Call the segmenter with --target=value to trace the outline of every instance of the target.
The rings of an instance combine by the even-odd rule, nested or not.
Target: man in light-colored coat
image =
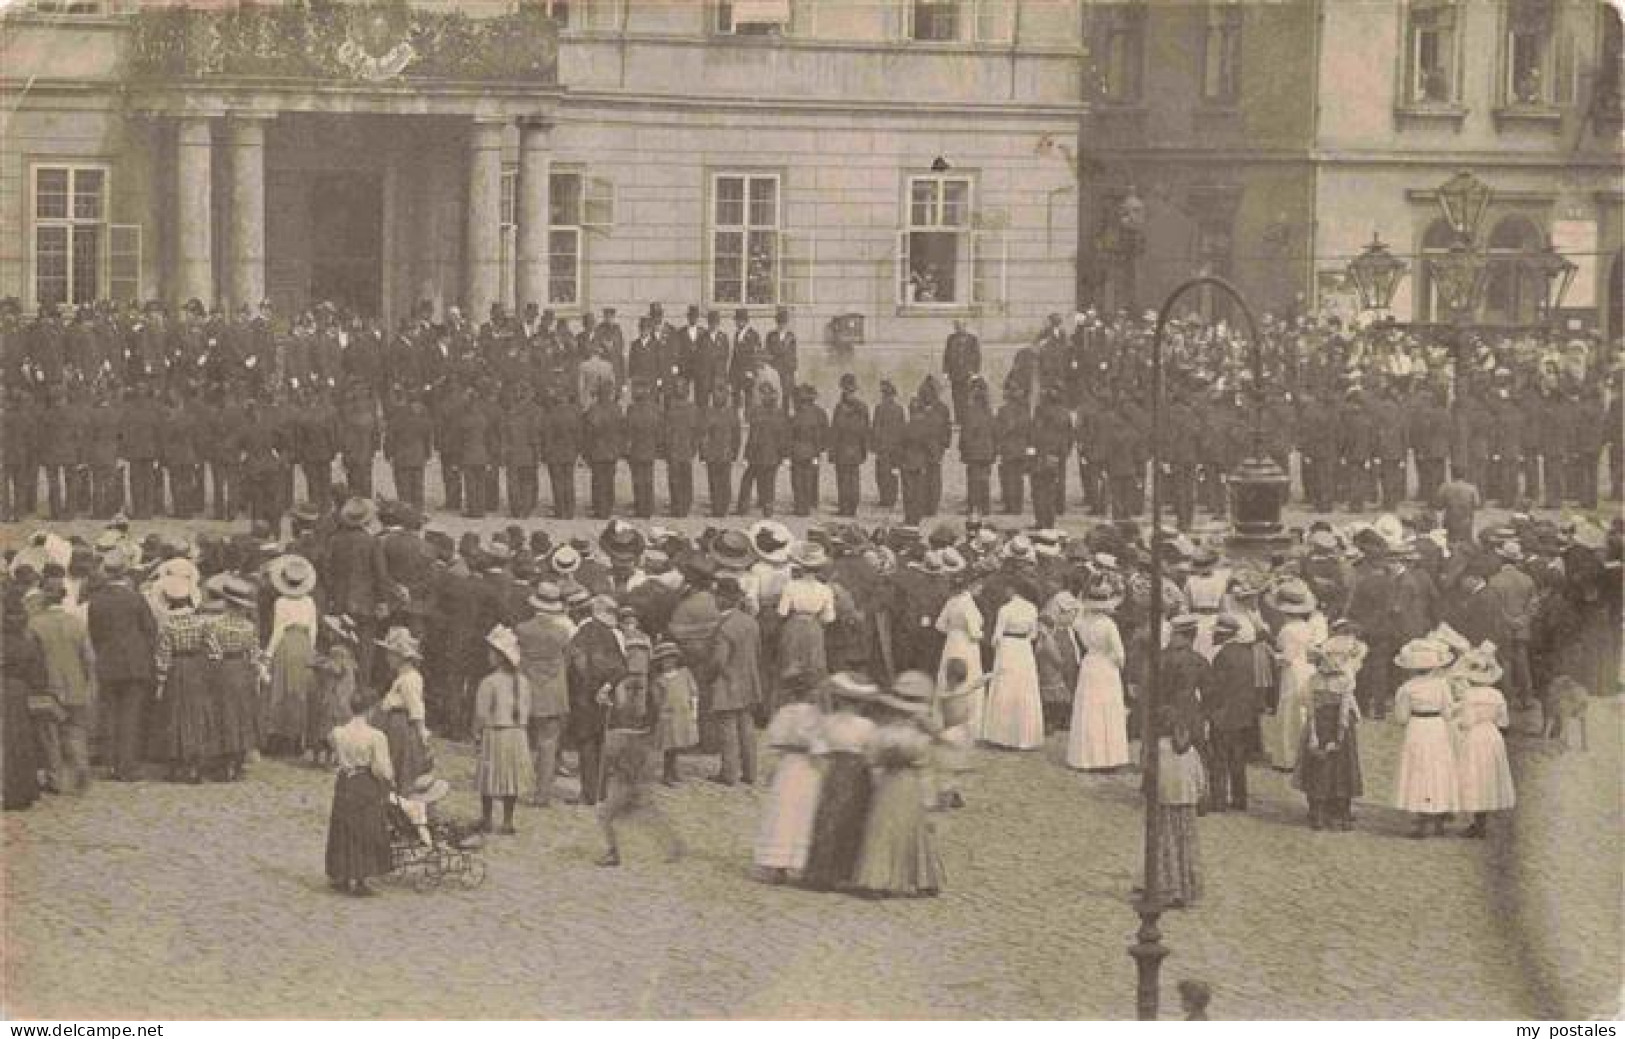
[[[713,654],[714,677],[711,687],[710,712],[718,730],[721,749],[721,772],[711,781],[730,786],[742,778],[746,785],[754,785],[756,770],[756,736],[753,708],[763,698],[760,660],[761,638],[758,623],[742,607],[745,595],[736,580],[723,579],[718,582],[717,599],[722,612],[714,639]]]
[[[531,688],[531,709],[528,724],[534,762],[535,784],[533,804],[547,807],[551,802],[559,747],[566,718],[570,709],[567,668],[571,641],[577,628],[565,614],[562,593],[556,584],[543,581],[529,602],[536,615],[514,628],[521,654],[520,667]]]
[[[45,691],[55,698],[59,709],[52,714],[35,714],[38,735],[45,755],[51,788],[78,793],[89,781],[88,735],[96,693],[96,661],[85,622],[65,609],[66,587],[61,578],[48,578],[42,586],[43,608],[29,619],[28,628],[40,647],[45,662],[47,681]]]

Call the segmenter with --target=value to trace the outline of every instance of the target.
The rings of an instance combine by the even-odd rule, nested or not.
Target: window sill
[[[1499,129],[1509,124],[1522,124],[1545,125],[1552,129],[1559,129],[1563,120],[1563,110],[1557,106],[1543,103],[1539,104],[1514,103],[1494,109],[1492,114]]]
[[[1429,121],[1447,121],[1455,123],[1459,129],[1470,110],[1464,105],[1452,103],[1416,103],[1397,106],[1395,110],[1396,118],[1400,120]]]
[[[959,316],[972,317],[980,315],[989,307],[984,304],[958,303],[912,303],[897,305],[895,312],[897,317],[943,317]]]
[[[128,29],[130,24],[129,15],[107,12],[78,14],[42,12],[23,9],[6,12],[0,19],[0,23],[10,26],[19,26],[73,29]]]
[[[1192,111],[1192,122],[1199,125],[1205,124],[1212,125],[1240,124],[1243,116],[1241,108],[1233,102],[1200,102]]]

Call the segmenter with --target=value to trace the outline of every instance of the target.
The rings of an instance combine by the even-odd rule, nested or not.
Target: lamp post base
[[[1135,943],[1128,949],[1137,969],[1137,1019],[1142,1020],[1156,1020],[1159,1015],[1161,962],[1170,954],[1168,948],[1162,943],[1159,922],[1163,907],[1158,903],[1143,898],[1135,904],[1141,922]]]
[[[1244,460],[1229,478],[1229,496],[1232,531],[1227,537],[1227,543],[1234,548],[1259,552],[1265,552],[1287,547],[1293,541],[1280,520],[1288,496],[1290,480],[1285,471],[1271,458],[1255,456]]]

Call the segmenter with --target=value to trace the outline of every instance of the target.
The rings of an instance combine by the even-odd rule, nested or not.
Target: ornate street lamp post
[[[1554,246],[1549,242],[1542,250],[1524,257],[1522,262],[1526,271],[1537,278],[1542,292],[1540,312],[1543,320],[1550,321],[1560,309],[1577,270],[1577,265],[1556,251]]]
[[[1385,311],[1389,309],[1394,295],[1407,270],[1407,264],[1391,254],[1388,247],[1374,231],[1372,241],[1361,254],[1349,263],[1348,272],[1356,287],[1362,311]]]
[[[1468,171],[1461,171],[1436,189],[1436,200],[1447,222],[1458,238],[1470,243],[1475,239],[1479,224],[1492,196],[1491,188]]]

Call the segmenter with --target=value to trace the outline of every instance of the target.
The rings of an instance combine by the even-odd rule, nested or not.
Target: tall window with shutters
[[[709,240],[709,302],[745,306],[775,305],[780,302],[780,176],[776,173],[719,173],[712,176]]]
[[[33,205],[32,252],[34,301],[38,304],[87,304],[108,295],[113,271],[109,249],[108,192],[109,168],[104,165],[72,165],[40,164],[32,169]],[[130,242],[126,228],[121,243],[120,290],[128,291],[131,280],[138,280],[139,260],[136,256],[135,276],[128,270]]]

